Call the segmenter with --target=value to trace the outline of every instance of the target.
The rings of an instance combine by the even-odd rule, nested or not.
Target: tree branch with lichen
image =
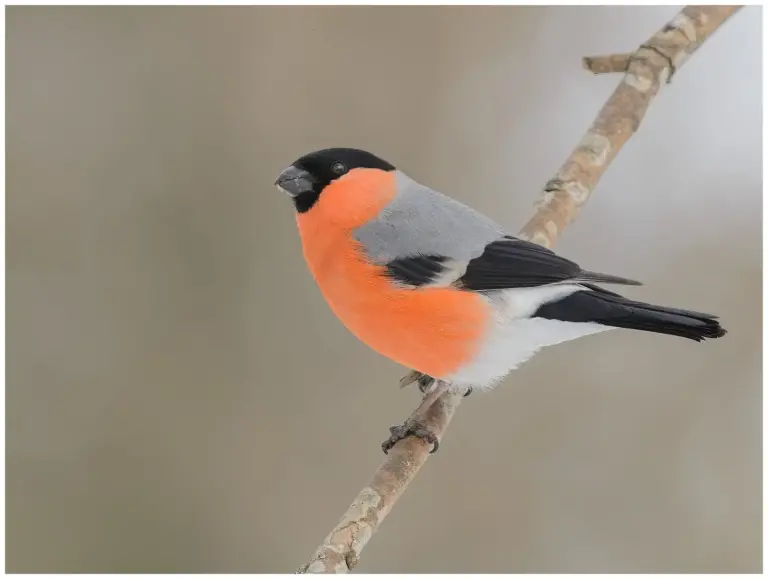
[[[589,57],[583,60],[584,67],[596,74],[624,72],[623,79],[600,111],[584,137],[540,194],[534,215],[522,229],[518,236],[547,247],[553,247],[560,233],[575,219],[618,152],[638,129],[652,100],[697,48],[731,16],[738,10],[741,6],[687,6],[634,53]],[[357,565],[360,553],[428,458],[431,445],[416,437],[410,437],[395,445],[368,485],[360,492],[341,519],[307,563],[297,571],[303,573],[347,572]],[[423,422],[441,440],[462,398],[462,393],[445,393],[429,410]]]

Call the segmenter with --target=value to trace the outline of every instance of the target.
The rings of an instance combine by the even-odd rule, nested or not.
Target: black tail
[[[678,336],[698,341],[721,337],[727,333],[717,320],[717,316],[693,311],[658,306],[630,300],[614,293],[592,285],[582,284],[590,289],[586,291],[578,291],[558,301],[542,305],[533,316],[571,322],[593,322],[609,326]]]

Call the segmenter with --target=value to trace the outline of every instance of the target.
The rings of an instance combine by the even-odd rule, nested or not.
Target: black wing
[[[545,247],[510,236],[506,236],[487,245],[480,256],[469,261],[463,274],[454,278],[456,286],[475,291],[533,287],[566,281],[606,283],[629,285],[642,285],[638,282],[619,277],[582,270],[578,264],[559,256]],[[438,278],[445,280],[444,274],[449,267],[449,258],[437,255],[421,255],[393,260],[387,264],[389,275],[398,282],[416,287],[434,284]]]
[[[470,261],[464,274],[458,281],[462,287],[476,291],[500,289],[532,287],[567,281],[582,282],[611,283],[625,285],[641,285],[640,282],[610,275],[586,271],[577,264],[556,254],[545,247],[513,237],[508,236],[487,245],[482,255]]]

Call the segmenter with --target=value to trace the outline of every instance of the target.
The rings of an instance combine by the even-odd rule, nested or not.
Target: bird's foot
[[[409,419],[401,425],[390,427],[390,437],[382,443],[382,449],[385,454],[400,441],[410,436],[419,438],[433,445],[430,453],[435,453],[439,447],[439,441],[436,435],[419,421],[413,419]]]
[[[413,370],[400,380],[401,387],[405,387],[415,382],[417,382],[419,390],[425,395],[433,391],[436,386],[437,380],[430,376],[414,370]],[[468,387],[464,395],[465,398],[473,392],[473,387]]]
[[[427,394],[433,390],[436,384],[436,380],[430,376],[415,370],[412,370],[400,380],[400,386],[403,388],[415,382],[418,384],[418,387],[422,394]]]
[[[430,376],[415,370],[412,370],[400,380],[400,386],[403,388],[415,382],[417,383],[418,387],[422,394],[427,394],[433,391],[436,386],[437,380]]]
[[[422,373],[415,370],[411,370],[410,372],[400,379],[400,387],[404,388],[417,381],[424,375]]]

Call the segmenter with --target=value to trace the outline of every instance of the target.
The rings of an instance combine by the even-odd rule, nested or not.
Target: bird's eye
[[[335,174],[340,175],[344,174],[346,171],[346,166],[341,162],[336,162],[332,165],[331,169]]]

